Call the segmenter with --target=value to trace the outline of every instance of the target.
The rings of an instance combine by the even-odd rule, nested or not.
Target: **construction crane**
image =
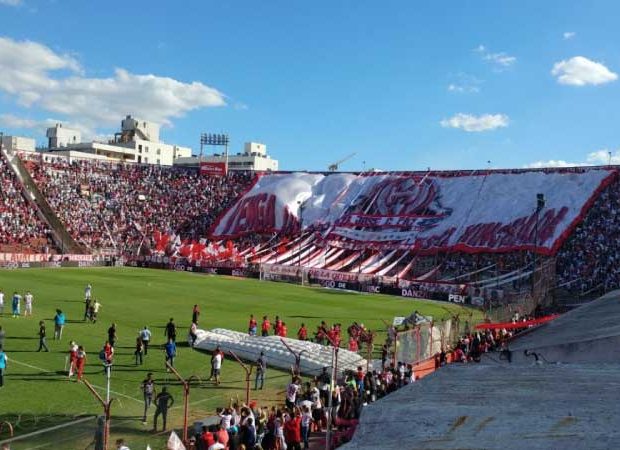
[[[343,163],[354,157],[356,155],[356,151],[339,160],[333,163],[328,166],[328,170],[332,172],[337,171],[339,170],[339,166]]]

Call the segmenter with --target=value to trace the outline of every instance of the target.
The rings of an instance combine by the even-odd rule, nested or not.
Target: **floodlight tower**
[[[225,133],[215,134],[217,133],[201,133],[200,138],[200,154],[199,161],[202,162],[204,147],[205,145],[214,146],[221,146],[225,147],[225,173],[228,174],[228,155],[229,135]]]

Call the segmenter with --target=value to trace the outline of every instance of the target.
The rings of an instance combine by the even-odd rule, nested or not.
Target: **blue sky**
[[[115,131],[125,113],[165,123],[161,136],[167,142],[196,147],[200,131],[229,132],[233,151],[239,151],[246,140],[264,141],[283,169],[322,170],[331,162],[355,151],[357,155],[342,166],[343,171],[370,168],[397,170],[476,168],[495,167],[521,167],[539,162],[551,165],[606,163],[608,151],[620,163],[619,109],[620,31],[617,26],[620,4],[616,1],[379,1],[183,1],[90,2],[67,0],[0,0],[0,130],[10,134],[33,136],[42,144],[45,125],[57,120],[80,127],[87,134],[102,136]]]

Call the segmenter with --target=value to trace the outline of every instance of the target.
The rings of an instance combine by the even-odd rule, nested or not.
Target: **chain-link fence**
[[[425,360],[450,347],[457,341],[461,334],[467,331],[465,328],[469,328],[470,324],[468,320],[460,320],[457,316],[438,322],[423,322],[408,330],[398,332],[395,345],[395,361],[413,365]]]

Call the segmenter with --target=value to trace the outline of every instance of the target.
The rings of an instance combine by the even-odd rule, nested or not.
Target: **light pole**
[[[110,394],[109,390],[110,376],[108,370],[108,378],[106,394],[106,400],[103,399],[89,382],[84,378],[83,383],[102,405],[104,410],[104,431],[103,438],[104,450],[108,450],[109,439],[110,429],[110,417],[111,419],[110,409],[112,400],[109,395]]]
[[[298,245],[298,267],[301,268],[301,247],[303,228],[303,215],[304,207],[302,201],[297,201],[298,205],[299,215],[300,231]]]
[[[229,354],[234,357],[234,358],[242,368],[245,372],[246,376],[245,378],[246,384],[246,405],[250,405],[250,387],[251,377],[252,371],[254,366],[248,366],[244,364],[241,360],[233,351],[229,351]]]
[[[225,146],[225,175],[229,174],[228,173],[228,155],[229,135],[227,134],[201,133],[200,138],[200,147],[199,166],[201,162],[202,164],[203,156],[204,145],[217,146]]]
[[[326,450],[331,450],[331,439],[332,417],[332,402],[333,392],[337,383],[336,384],[337,370],[338,358],[339,342],[334,340],[327,336],[327,338],[330,343],[332,354],[331,369],[331,375],[330,392],[328,400],[328,411],[326,441]]]
[[[185,445],[189,442],[188,435],[189,396],[190,392],[190,382],[193,380],[200,380],[197,376],[193,375],[186,380],[181,376],[178,372],[170,363],[166,361],[166,366],[176,377],[183,385],[184,397],[184,417],[183,432],[183,436],[182,440]]]
[[[545,205],[545,197],[543,193],[537,193],[536,196],[537,201],[536,208],[535,227],[534,250],[533,260],[532,281],[532,296],[534,299],[535,293],[535,280],[536,276],[538,243],[539,226],[539,222],[540,212],[544,209]]]

